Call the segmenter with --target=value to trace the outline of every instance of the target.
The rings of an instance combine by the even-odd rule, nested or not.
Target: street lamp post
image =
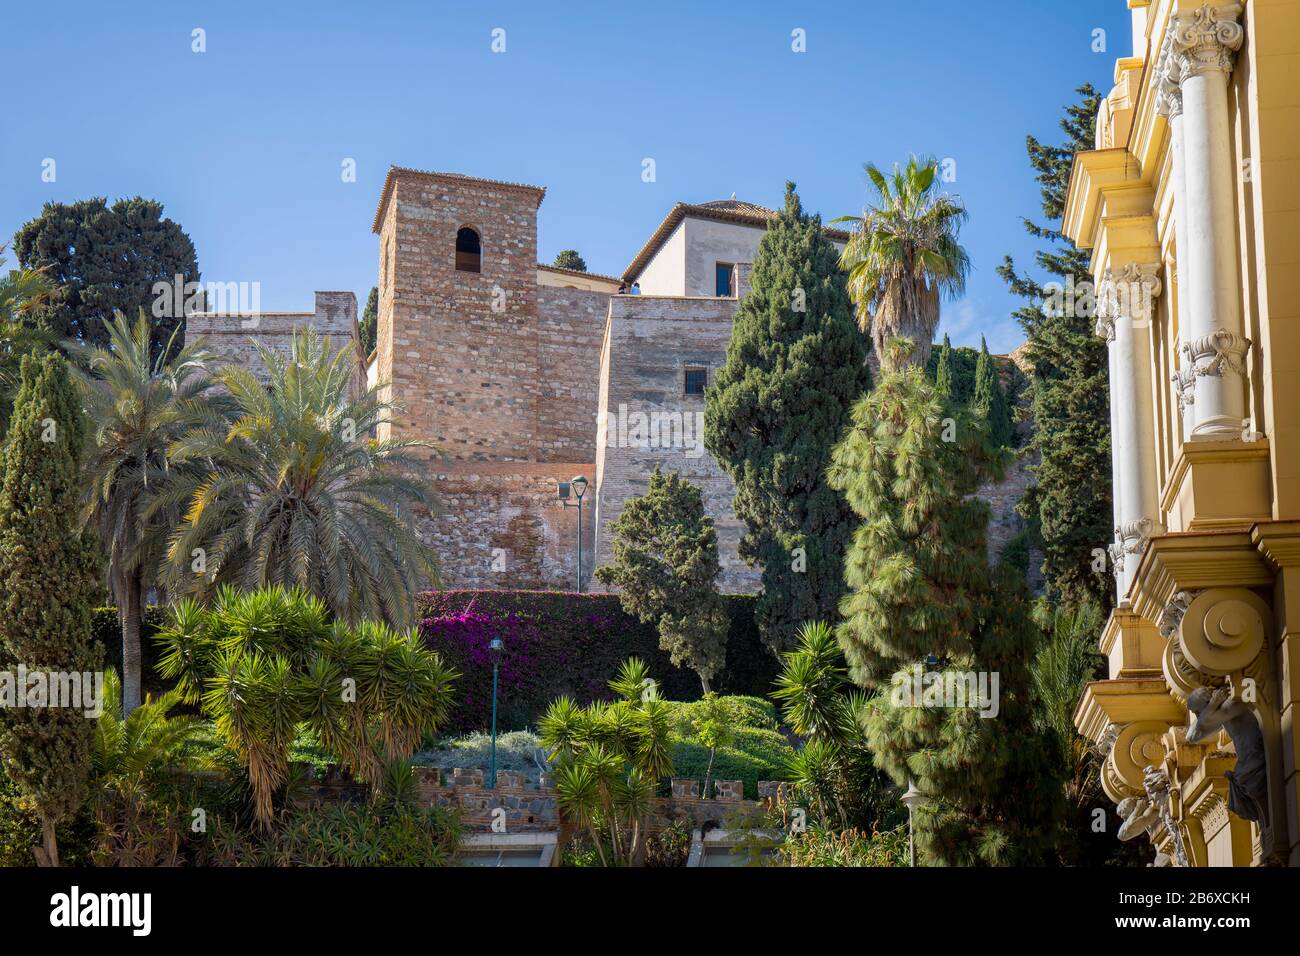
[[[901,800],[908,810],[909,818],[909,866],[915,867],[914,811],[927,802],[925,794],[917,788],[914,781],[910,780],[908,790],[902,795]]]
[[[499,637],[492,639],[488,646],[493,670],[490,758],[488,787],[492,789],[496,788],[496,753],[497,731],[497,701],[499,664],[504,648],[503,643]]]
[[[557,494],[563,507],[577,507],[578,511],[577,562],[577,592],[582,593],[582,499],[588,485],[588,480],[579,474],[567,482],[557,482]],[[569,499],[571,490],[576,499],[576,504],[571,503]]]

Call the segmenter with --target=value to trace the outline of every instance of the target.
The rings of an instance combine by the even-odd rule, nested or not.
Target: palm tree
[[[1102,623],[1100,608],[1087,601],[1079,605],[1054,608],[1040,606],[1035,615],[1045,632],[1045,639],[1032,664],[1032,677],[1042,731],[1056,736],[1067,764],[1066,797],[1077,806],[1092,805],[1099,789],[1096,755],[1087,739],[1076,730],[1073,716],[1087,683],[1104,674],[1104,660],[1096,646]]]
[[[415,507],[433,508],[432,488],[418,475],[428,462],[413,450],[433,447],[422,440],[370,439],[367,434],[399,407],[379,397],[379,386],[354,391],[355,360],[349,345],[335,353],[329,340],[310,328],[295,332],[288,359],[257,342],[269,388],[243,368],[226,368],[218,378],[237,406],[232,423],[218,419],[187,434],[170,448],[173,462],[213,461],[214,467],[177,496],[188,508],[170,543],[166,582],[178,590],[205,593],[226,582],[250,589],[270,583],[299,588],[322,598],[334,616],[355,623],[364,617],[406,627],[414,615],[413,593],[437,581],[435,560],[414,529]]]
[[[852,222],[857,225],[841,256],[841,265],[849,274],[849,293],[857,306],[860,326],[866,331],[869,325],[877,357],[888,362],[887,343],[899,337],[912,340],[916,347],[900,361],[925,367],[938,321],[941,297],[957,298],[963,293],[970,264],[966,252],[957,241],[957,234],[968,213],[958,200],[938,192],[939,165],[935,159],[920,160],[913,155],[904,167],[896,164],[890,178],[871,162],[863,166],[878,195],[861,216],[844,216],[834,222]]]
[[[223,405],[221,397],[210,395],[213,355],[197,340],[173,354],[171,343],[156,357],[150,356],[151,325],[142,309],[133,325],[120,312],[108,324],[109,348],[95,347],[84,352],[89,372],[81,376],[93,437],[93,448],[88,452],[86,518],[107,550],[109,580],[118,606],[123,642],[123,708],[128,715],[141,703],[141,663],[140,640],[142,609],[147,589],[154,584],[169,534],[181,516],[178,506],[159,507],[166,491],[186,476],[192,480],[203,473],[198,462],[175,465],[168,459],[168,447]]]
[[[121,684],[116,671],[110,668],[105,672],[103,711],[97,720],[92,762],[96,775],[116,787],[138,785],[170,766],[184,766],[195,762],[185,754],[185,746],[199,734],[203,726],[201,719],[189,716],[168,716],[171,710],[182,703],[182,695],[175,689],[166,692],[156,700],[149,698],[128,715],[123,710]]]

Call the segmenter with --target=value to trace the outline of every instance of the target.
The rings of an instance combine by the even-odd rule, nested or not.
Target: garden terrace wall
[[[504,644],[498,695],[498,727],[502,731],[531,727],[554,699],[566,694],[580,703],[613,699],[608,684],[624,660],[635,655],[647,661],[665,699],[694,700],[701,696],[701,684],[694,672],[672,666],[668,655],[659,649],[657,630],[624,613],[616,595],[543,591],[451,590],[420,594],[421,638],[462,675],[455,686],[458,700],[444,730],[453,734],[485,729],[490,725],[492,673],[487,644],[498,636]],[[712,683],[717,693],[766,696],[772,688],[779,665],[762,644],[753,620],[754,597],[746,595],[725,595],[730,621],[726,667]]]
[[[521,774],[498,771],[497,788],[486,788],[482,768],[455,768],[444,772],[436,768],[415,767],[420,805],[459,810],[462,824],[471,832],[490,832],[494,823],[502,819],[496,811],[505,810],[504,823],[506,833],[553,832],[562,826],[554,787],[527,787]],[[679,821],[687,821],[693,826],[725,826],[769,806],[789,785],[773,781],[759,781],[760,800],[743,800],[741,781],[717,781],[715,798],[702,798],[699,794],[700,780],[672,780],[671,796],[654,798],[647,828],[651,831],[664,829]],[[325,802],[365,800],[367,789],[336,772],[330,772],[324,780],[309,785],[302,799]]]

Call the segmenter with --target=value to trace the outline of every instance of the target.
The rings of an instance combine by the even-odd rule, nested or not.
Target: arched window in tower
[[[481,272],[481,246],[479,234],[473,229],[469,227],[461,227],[457,233],[455,253],[455,270],[476,273]]]

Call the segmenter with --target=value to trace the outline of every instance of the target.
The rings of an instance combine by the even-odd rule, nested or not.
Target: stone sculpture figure
[[[1235,769],[1224,773],[1229,785],[1228,808],[1243,819],[1259,823],[1262,829],[1268,826],[1267,776],[1266,755],[1262,734],[1252,708],[1233,696],[1230,686],[1213,689],[1202,687],[1193,690],[1187,701],[1188,710],[1194,716],[1186,737],[1188,743],[1203,744],[1212,740],[1221,729],[1226,730],[1233,743],[1237,758]]]
[[[1179,866],[1188,867],[1188,860],[1179,829],[1172,816],[1171,801],[1171,787],[1168,774],[1165,770],[1149,765],[1144,772],[1144,786],[1147,799],[1155,809],[1159,819],[1165,826],[1170,835],[1173,846],[1175,863]]]
[[[1118,838],[1122,841],[1129,841],[1140,835],[1152,831],[1159,818],[1159,810],[1149,798],[1143,797],[1129,797],[1121,800],[1117,807],[1117,812],[1123,821],[1118,832]]]

